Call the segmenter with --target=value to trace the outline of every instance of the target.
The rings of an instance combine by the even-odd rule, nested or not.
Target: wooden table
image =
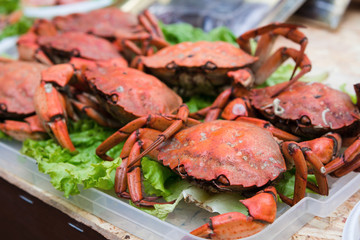
[[[348,90],[352,92],[351,85],[360,81],[360,72],[358,69],[360,65],[360,4],[353,4],[346,14],[338,30],[334,31],[329,31],[325,29],[304,23],[301,19],[295,18],[290,19],[290,22],[299,22],[310,26],[302,31],[309,37],[309,44],[306,52],[313,63],[313,69],[315,73],[325,71],[329,72],[329,80],[335,85],[339,83],[338,79],[346,80]],[[42,200],[46,203],[60,210],[76,220],[87,225],[109,239],[140,239],[87,212],[63,199],[49,193],[0,168],[0,176],[9,182]],[[343,227],[348,216],[351,210],[360,199],[360,190],[350,198],[326,218],[316,217],[307,224],[295,234],[290,239],[341,239]],[[277,43],[279,46],[285,43],[290,44],[285,40],[281,40]]]

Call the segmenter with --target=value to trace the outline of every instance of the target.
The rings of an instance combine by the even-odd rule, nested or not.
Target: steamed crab
[[[27,138],[38,139],[44,139],[47,135],[39,120],[35,114],[35,110],[33,102],[33,98],[36,88],[39,84],[41,79],[41,71],[46,69],[47,66],[39,63],[31,62],[16,61],[7,59],[0,59],[0,126],[0,130],[17,140],[23,141]]]
[[[128,68],[125,66],[118,66],[106,65],[102,62],[91,62],[80,59],[73,59],[70,64],[61,64],[55,65],[42,72],[42,81],[36,92],[34,97],[36,112],[47,131],[55,136],[58,142],[64,147],[72,151],[76,150],[75,149],[68,135],[66,124],[67,114],[73,112],[70,102],[79,110],[95,120],[101,125],[113,127],[118,127],[138,117],[152,113],[159,113],[168,114],[176,111],[182,102],[181,98],[158,79],[135,69]],[[76,87],[76,90],[73,90],[68,94],[69,85]],[[75,98],[68,98],[69,95],[75,95]],[[80,89],[80,93],[75,91]]]
[[[60,33],[53,31],[51,27],[43,29],[41,34],[34,32],[34,27],[28,32],[20,37],[17,44],[18,46],[19,58],[23,60],[32,61],[37,61],[49,65],[67,62],[74,57],[100,62],[115,61],[120,65],[127,65],[126,61],[119,53],[117,48],[107,40],[89,34],[78,32],[70,32]]]
[[[154,75],[166,83],[184,97],[189,97],[196,94],[201,94],[215,96],[224,90],[224,88],[230,85],[232,78],[238,79],[239,75],[238,70],[245,69],[255,76],[255,80],[255,84],[261,84],[267,79],[271,72],[279,66],[284,61],[283,58],[291,57],[296,58],[297,67],[298,66],[304,54],[307,43],[307,39],[303,33],[298,30],[298,25],[279,23],[274,23],[245,33],[238,37],[237,41],[240,48],[236,47],[229,43],[219,41],[217,42],[210,42],[202,41],[193,43],[191,42],[185,42],[164,48],[150,56],[141,56],[134,60],[133,65]],[[293,56],[287,51],[282,48],[269,57],[269,53],[272,47],[273,39],[275,35],[281,35],[301,45],[301,49],[297,56]],[[261,36],[254,56],[251,55],[249,40],[261,34]],[[246,82],[245,85],[251,86],[254,82]],[[295,75],[294,82],[299,77]],[[299,75],[305,74],[302,71]]]
[[[359,136],[360,117],[359,104],[353,104],[350,97],[344,93],[320,83],[296,82],[284,90],[287,83],[283,83],[270,87],[248,90],[235,83],[232,88],[227,89],[216,99],[212,105],[193,114],[191,116],[197,118],[201,118],[205,116],[205,121],[212,121],[218,118],[221,112],[221,117],[225,119],[232,120],[245,116],[259,116],[266,119],[281,129],[306,138],[313,138],[318,137],[328,132],[335,132],[339,134],[344,138],[350,138],[349,145],[344,154],[326,166],[326,172],[334,175],[339,177],[359,167],[357,160],[357,156],[359,152],[360,141]],[[357,83],[354,87],[359,99],[360,85]],[[303,65],[311,66],[305,54]],[[250,75],[243,74],[244,78],[250,77]]]
[[[131,199],[138,206],[152,206],[157,203],[150,198],[143,197],[141,189],[141,172],[139,159],[146,155],[168,167],[183,178],[212,192],[225,191],[235,191],[262,188],[266,189],[252,198],[241,201],[249,210],[250,216],[235,212],[217,216],[212,218],[210,223],[200,227],[191,233],[203,237],[234,239],[251,235],[265,227],[266,223],[274,221],[276,213],[275,189],[267,186],[286,170],[285,159],[296,164],[296,178],[294,198],[292,199],[282,196],[283,201],[291,205],[295,204],[305,196],[305,191],[307,184],[307,161],[313,166],[319,186],[312,185],[311,188],[323,194],[327,194],[328,190],[322,162],[329,162],[338,154],[341,143],[341,139],[338,134],[329,134],[308,142],[296,143],[300,138],[272,127],[270,123],[250,118],[240,119],[236,121],[220,120],[202,123],[188,117],[187,105],[183,105],[177,115],[151,115],[139,118],[128,124],[112,135],[97,148],[97,153],[103,160],[113,160],[105,153],[121,141],[127,139],[120,156],[123,160],[121,165],[116,169],[115,190],[118,196]],[[278,138],[286,140],[282,143]]]
[[[116,41],[114,45],[120,51],[128,55],[130,51],[139,54],[147,54],[152,51],[151,46],[163,47],[168,46],[158,25],[156,18],[147,10],[138,16],[128,13],[122,11],[117,8],[106,8],[92,11],[88,13],[74,14],[57,17],[50,21],[43,19],[37,20],[29,33],[33,39],[34,35],[39,37],[44,36],[48,36],[61,35],[56,38],[67,38],[66,33],[71,32],[76,32],[84,35],[88,34],[98,38],[103,38],[111,42]],[[81,41],[86,41],[87,38],[81,37],[84,39],[69,39],[69,42],[75,42],[73,46],[80,46]],[[141,43],[141,49],[135,42]],[[101,44],[97,42],[91,43],[94,45]],[[91,51],[91,48],[86,48],[86,51]],[[23,42],[21,38],[19,42],[21,44]],[[20,37],[27,39],[29,37]],[[50,44],[48,40],[46,44]],[[57,42],[62,41],[58,39]],[[38,45],[45,45],[40,43]]]

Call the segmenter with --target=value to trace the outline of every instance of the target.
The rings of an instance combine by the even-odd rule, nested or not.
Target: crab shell
[[[54,36],[39,36],[37,40],[38,44],[44,49],[48,56],[52,59],[57,63],[67,61],[72,57],[80,57],[85,59],[94,60],[106,60],[118,58],[123,58],[118,52],[114,45],[113,45],[108,41],[104,39],[88,34],[79,32],[66,32],[64,33],[60,33]],[[126,63],[125,58],[123,63]]]
[[[218,120],[210,122],[199,124],[180,131],[176,135],[165,142],[159,148],[158,160],[178,173],[176,169],[180,166],[183,166],[186,172],[179,173],[183,177],[187,178],[195,183],[207,188],[212,191],[233,190],[238,190],[255,187],[261,187],[277,178],[280,174],[286,170],[285,162],[278,144],[273,137],[271,133],[263,129],[252,124],[242,122]],[[223,181],[218,181],[219,177],[225,177],[229,183],[224,185]]]
[[[0,93],[0,119],[20,119],[35,113],[33,98],[35,91],[41,80],[41,71],[47,68],[47,66],[39,63],[33,62],[14,61],[7,63],[0,63],[0,86],[1,84]]]
[[[119,29],[132,29],[139,24],[136,15],[126,12],[121,11],[117,8],[106,8],[92,11],[88,13],[82,14],[77,13],[65,16],[59,16],[53,19],[53,22],[57,29],[67,32],[72,31],[87,33],[106,38],[114,38],[115,32]]]
[[[196,94],[203,94],[217,96],[223,89],[224,85],[229,85],[231,82],[227,76],[227,72],[241,68],[256,62],[257,58],[246,53],[242,50],[229,43],[219,41],[215,42],[200,41],[198,42],[184,42],[162,49],[152,56],[142,57],[141,60],[148,71],[166,83],[181,95],[187,97]]]
[[[286,83],[279,84],[274,86],[265,88],[252,90],[250,94],[251,103],[263,116],[267,118],[275,125],[285,130],[301,136],[310,137],[317,137],[331,131],[347,136],[357,135],[360,124],[360,115],[359,110],[352,102],[350,97],[345,93],[334,89],[320,83],[312,82],[314,83],[297,82],[288,89],[274,98],[270,97]]]
[[[182,103],[182,99],[178,95],[159,80],[153,76],[144,73],[138,70],[130,68],[125,68],[111,67],[105,68],[97,67],[95,68],[90,68],[84,72],[84,75],[97,98],[102,105],[104,105],[108,112],[112,114],[122,124],[127,123],[136,118],[153,113],[168,114],[175,112],[179,108]]]

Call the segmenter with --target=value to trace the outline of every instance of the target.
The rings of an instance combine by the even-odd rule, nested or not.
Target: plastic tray
[[[183,203],[179,205],[174,213],[171,213],[166,221],[162,221],[129,205],[127,201],[123,201],[115,196],[112,191],[105,192],[95,189],[80,189],[82,194],[72,196],[66,200],[89,212],[132,234],[144,239],[202,239],[189,234],[189,231],[201,225],[211,214],[191,204]],[[351,173],[339,179],[329,177],[330,193],[328,197],[310,194],[296,205],[290,208],[284,204],[279,204],[278,209],[278,216],[274,223],[267,226],[264,230],[257,234],[247,238],[247,240],[260,239],[287,239],[301,228],[305,224],[315,216],[325,217],[333,211],[343,202],[353,194],[360,188],[360,174],[355,173]],[[0,141],[0,167],[45,190],[55,195],[62,197],[63,193],[58,191],[51,185],[49,176],[39,173],[36,161],[19,153],[21,147],[21,143],[14,141]]]
[[[68,4],[52,6],[44,6],[38,7],[24,6],[23,9],[24,15],[28,17],[39,18],[48,18],[48,19],[52,18],[56,16],[62,16],[75,13],[82,13],[101,8],[106,7],[113,3],[113,0],[94,0],[90,1],[87,1]]]

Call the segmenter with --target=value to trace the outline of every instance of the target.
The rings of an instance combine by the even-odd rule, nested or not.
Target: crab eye
[[[113,96],[112,94],[110,98],[113,104],[116,104],[118,100],[118,95],[117,94],[113,94]]]
[[[80,51],[77,49],[72,49],[71,54],[71,55],[75,57],[79,57],[80,55]]]
[[[307,126],[310,125],[311,125],[311,121],[309,117],[305,115],[303,115],[300,119],[300,123]]]
[[[215,70],[217,68],[216,64],[210,61],[208,61],[203,65],[203,69],[213,71],[211,70]]]
[[[2,112],[6,112],[7,111],[7,107],[6,104],[2,103],[0,105],[0,109]]]
[[[166,65],[166,67],[167,69],[172,70],[176,70],[178,68],[177,64],[173,61],[169,63]]]
[[[187,173],[185,169],[184,165],[181,165],[177,167],[177,171],[182,175],[186,175]]]
[[[230,184],[229,180],[223,175],[222,175],[218,176],[218,177],[216,181],[217,183],[227,186],[231,185]]]

